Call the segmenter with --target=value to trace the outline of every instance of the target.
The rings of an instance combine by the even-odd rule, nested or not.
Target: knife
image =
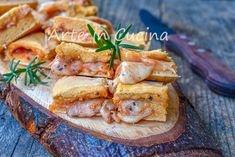
[[[221,95],[232,97],[235,97],[235,72],[220,61],[212,55],[212,54],[209,50],[202,48],[197,45],[186,35],[178,34],[161,21],[161,20],[153,15],[147,10],[141,9],[139,13],[141,20],[145,25],[148,29],[150,33],[154,33],[161,34],[164,32],[168,32],[168,39],[165,43],[166,48],[171,51],[175,52],[187,60],[192,70],[201,76],[211,90]]]

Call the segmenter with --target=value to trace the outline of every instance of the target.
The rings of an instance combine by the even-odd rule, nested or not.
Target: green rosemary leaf
[[[8,77],[12,75],[12,73],[7,73],[3,74],[4,77]]]
[[[26,71],[24,78],[24,85],[27,86],[28,82],[28,73]]]
[[[88,29],[90,33],[93,37],[98,46],[101,47],[103,46],[100,40],[99,40],[97,35],[92,27],[88,24],[87,25]]]
[[[40,70],[40,66],[46,62],[41,62],[34,64],[35,60],[36,62],[37,57],[36,57],[31,61],[30,62],[26,68],[17,68],[20,63],[20,61],[17,61],[14,65],[14,59],[10,61],[10,72],[8,73],[3,74],[3,78],[0,79],[0,81],[3,81],[9,83],[10,83],[14,78],[17,83],[17,80],[23,72],[24,74],[25,72],[24,79],[24,84],[27,85],[33,84],[35,85],[37,83],[41,83],[46,84],[43,82],[38,80],[40,79],[38,75],[37,77],[37,71],[44,77],[50,78],[45,74],[45,73]],[[29,78],[29,83],[28,81]]]
[[[30,80],[30,83],[28,84],[34,84],[35,86],[35,80],[33,74],[31,70],[28,70],[27,72],[29,76]]]
[[[121,28],[121,24],[119,24],[117,28],[118,29],[117,32],[114,43],[112,41],[110,34],[105,30],[106,36],[109,38],[104,38],[106,37],[102,35],[100,40],[98,41],[102,44],[100,45],[97,43],[99,46],[99,48],[95,51],[98,52],[99,52],[110,49],[112,50],[112,53],[110,61],[109,68],[112,68],[117,53],[118,57],[118,58],[121,62],[121,54],[119,46],[120,47],[132,49],[143,50],[142,48],[133,45],[125,44],[120,44],[122,41],[126,36],[130,29],[131,29],[132,25],[128,25],[124,31],[122,33]],[[95,33],[93,29],[90,25],[88,25],[88,29],[95,40],[98,40],[95,38],[98,38]],[[104,29],[106,28],[102,28]]]
[[[131,28],[132,26],[132,24],[130,24],[130,26],[129,24],[123,33],[122,33],[120,38],[118,39],[123,40]],[[117,43],[120,44],[122,42],[120,41]]]
[[[137,46],[126,44],[119,44],[120,47],[131,49],[142,50],[144,49]]]
[[[17,80],[19,76],[20,75],[14,74],[13,73],[13,78],[15,78],[15,82],[17,82]]]
[[[13,70],[15,71],[20,62],[21,61],[16,61],[18,62],[14,65]]]
[[[109,68],[111,69],[113,65],[116,54],[116,50],[114,48],[113,51],[112,56],[110,61]]]
[[[26,70],[24,67],[24,69],[22,68],[20,69],[15,70],[16,75],[17,74],[20,74],[27,71]]]
[[[34,64],[30,67],[33,68],[41,66],[41,65],[47,63],[45,61],[43,62],[39,62],[35,64]]]
[[[5,77],[0,79],[1,82],[5,82],[8,81],[9,78]]]
[[[104,37],[101,37],[102,41],[107,45],[113,46],[114,47],[113,43],[109,40],[104,39]]]
[[[37,57],[36,57],[32,60],[31,60],[27,67],[28,68],[29,66],[30,68],[32,64],[36,61]]]
[[[102,47],[96,50],[96,52],[100,52],[106,50],[113,48],[113,45],[109,45]]]
[[[13,69],[14,57],[10,62],[10,70],[13,71]]]
[[[36,70],[44,77],[49,79],[51,78],[44,73],[44,72],[39,69]]]
[[[34,73],[33,71],[33,75],[36,81],[37,81],[41,84],[47,84],[47,82],[43,82],[37,75],[37,69]]]
[[[45,84],[45,82],[44,82],[36,75],[34,76],[37,81],[41,84]]]
[[[12,80],[14,76],[13,75],[9,77],[7,81],[7,83],[10,83]]]
[[[105,39],[103,35],[101,35],[102,40],[107,40],[111,40],[111,36],[110,35],[103,26],[102,29],[103,29],[105,34],[107,37],[107,39]],[[103,38],[102,39],[102,37],[103,37]]]
[[[119,45],[115,45],[115,48],[118,55],[118,58],[121,62],[121,55],[120,50],[118,46]]]

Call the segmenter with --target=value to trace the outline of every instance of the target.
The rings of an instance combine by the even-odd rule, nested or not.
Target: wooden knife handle
[[[210,88],[211,89],[217,93],[223,95],[233,97],[235,97],[235,72],[213,56],[211,54],[208,50],[201,48],[191,41],[190,38],[184,35],[170,35],[169,37],[168,35],[168,40],[166,44],[167,49],[171,50],[179,54],[185,58],[188,61],[191,66],[192,70],[193,70],[199,74],[206,82]]]

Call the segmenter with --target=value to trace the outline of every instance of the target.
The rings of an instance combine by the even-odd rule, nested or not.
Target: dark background
[[[195,42],[204,47],[212,50],[213,54],[230,67],[235,70],[235,1],[209,0],[136,0],[94,0],[95,4],[99,7],[100,16],[112,21],[115,26],[120,22],[124,25],[133,24],[134,26],[131,31],[136,32],[146,29],[140,20],[138,15],[139,9],[144,8],[149,10],[157,16],[162,18],[162,20],[179,33],[183,33],[192,36]],[[184,93],[190,100],[211,133],[219,142],[224,156],[229,157],[235,156],[235,99],[223,97],[211,92],[203,81],[198,76],[191,72],[188,64],[178,56],[170,52],[169,53],[177,63],[179,75],[182,76],[178,81]],[[0,105],[0,156],[6,157],[11,156],[23,157],[28,156],[50,156],[46,149],[30,136],[16,121],[11,115],[2,102]],[[154,40],[152,49],[160,46]]]

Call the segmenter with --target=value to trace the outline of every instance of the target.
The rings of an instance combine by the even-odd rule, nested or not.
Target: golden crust
[[[56,47],[56,52],[59,57],[66,59],[78,59],[82,61],[83,63],[98,62],[109,62],[109,61],[111,57],[111,52],[107,50],[108,51],[103,51],[98,53],[94,51],[96,50],[94,49],[83,47],[77,44],[71,43],[61,43],[60,45]]]
[[[56,29],[60,30],[60,28],[63,32],[63,30],[68,31],[73,31],[73,30],[77,32],[87,30],[88,32],[87,25],[88,24],[90,24],[95,31],[97,35],[98,34],[99,34],[103,32],[103,31],[100,26],[100,25],[96,23],[85,19],[79,18],[66,17],[60,16],[58,16],[54,18],[54,23],[53,28]]]
[[[38,1],[36,0],[1,0],[0,3],[0,15],[15,7],[17,7],[17,6],[26,4],[30,6],[30,7],[35,9],[37,7],[38,3]]]
[[[149,82],[146,81],[132,85],[123,84],[119,83],[114,94],[113,101],[116,103],[122,100],[127,100],[131,99],[136,100],[147,99],[151,99],[157,102],[162,102],[164,103],[168,101],[168,86],[166,85],[162,85],[161,83],[153,82]]]
[[[55,85],[53,89],[53,94],[54,104],[66,104],[79,100],[87,99],[100,98],[107,98],[108,96],[108,86],[106,80],[107,79],[99,78],[95,78],[81,77],[71,76],[69,77],[64,77],[58,80]]]
[[[123,61],[117,68],[115,74],[115,78],[121,82],[121,83],[128,84],[132,84],[140,82],[144,80],[148,80],[162,82],[167,83],[175,81],[178,77],[174,67],[174,63],[162,61],[155,61],[155,64],[153,65],[148,65],[147,63],[137,62],[129,62]]]
[[[174,73],[167,71],[169,72],[165,71],[159,71],[161,72],[154,70],[151,74],[146,80],[155,81],[162,82],[166,83],[173,82],[179,77],[176,73],[177,72],[172,72]]]
[[[92,5],[90,6],[85,6],[79,3],[70,2],[62,1],[52,1],[43,3],[42,4],[38,10],[38,12],[43,14],[48,18],[50,18],[57,15],[61,13],[65,13],[67,15],[65,16],[74,17],[81,17],[92,16],[96,16],[98,11],[97,7]]]
[[[103,31],[103,30],[100,25],[96,23],[86,19],[78,18],[66,17],[58,16],[54,18],[53,26],[50,28],[46,29],[46,33],[52,38],[61,41],[76,43],[77,43],[83,46],[92,47],[97,47],[97,45],[94,40],[92,36],[91,36],[87,27],[87,26],[89,23],[96,33],[96,34],[100,35]]]
[[[3,48],[5,47],[12,42],[29,33],[39,28],[40,26],[39,22],[37,21],[32,12],[33,11],[28,5],[24,5],[22,6],[16,7],[7,12],[3,15],[0,18],[0,44],[2,47]]]
[[[98,8],[95,6],[89,6],[85,7],[81,5],[75,5],[71,7],[66,11],[66,15],[70,17],[83,17],[92,16],[96,16],[98,11]]]
[[[146,59],[160,60],[170,62],[172,62],[172,60],[165,51],[163,51],[160,49],[158,49],[150,51],[131,50],[129,49],[120,48],[121,52],[122,60],[125,61],[131,61],[136,62],[134,61],[141,62],[141,59],[147,58]]]
[[[145,117],[144,120],[151,121],[160,121],[165,122],[167,119],[167,106],[162,105],[154,103],[151,103],[151,107],[153,108],[153,113],[149,116]]]

